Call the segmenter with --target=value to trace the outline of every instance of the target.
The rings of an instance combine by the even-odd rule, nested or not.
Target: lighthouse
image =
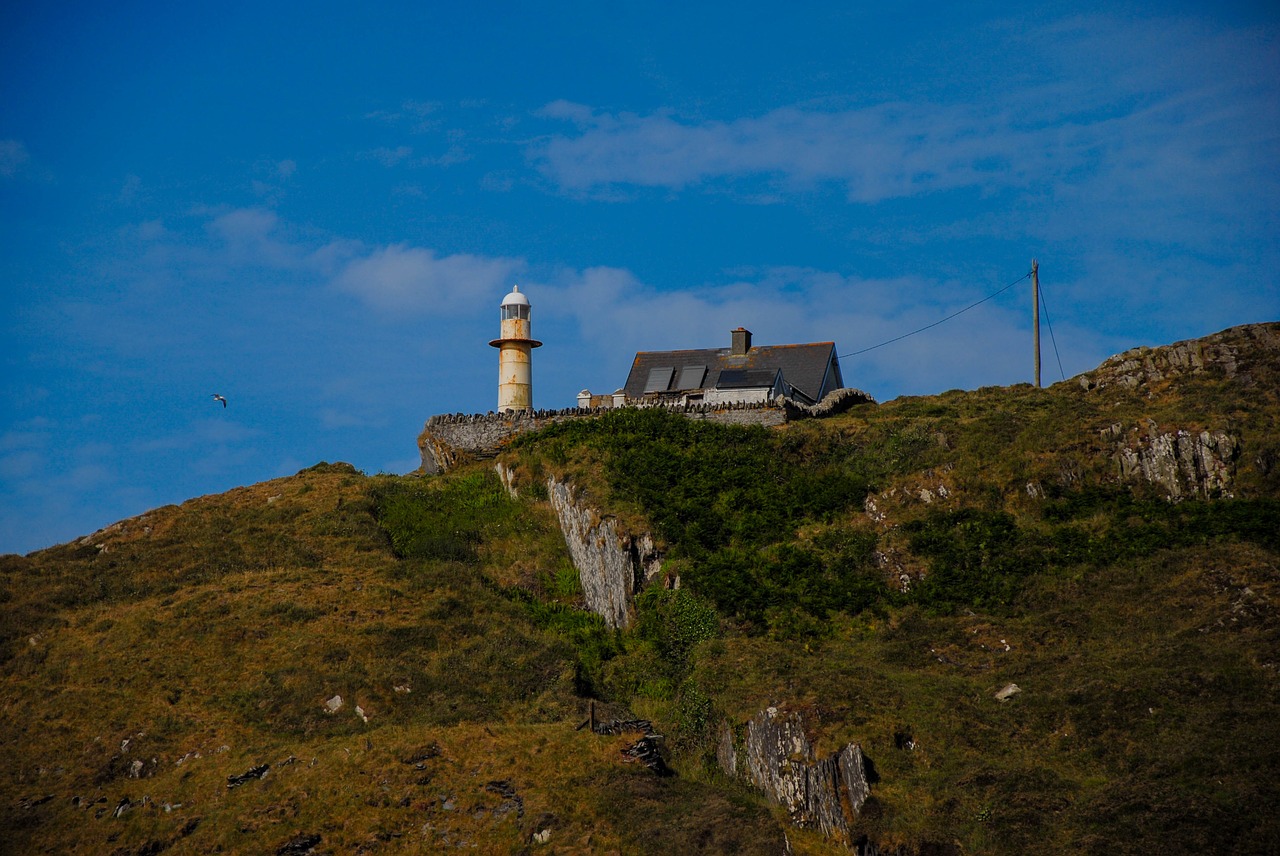
[[[500,313],[501,322],[499,338],[490,341],[490,345],[500,349],[499,366],[498,411],[532,410],[531,349],[542,346],[542,342],[531,339],[530,304],[526,296],[519,292],[518,286],[513,286],[511,293],[507,294],[501,302]]]

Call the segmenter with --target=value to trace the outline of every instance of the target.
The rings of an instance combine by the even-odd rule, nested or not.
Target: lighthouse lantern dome
[[[520,292],[518,286],[513,286],[513,290],[504,297],[501,303],[501,320],[518,319],[525,320],[529,319],[530,302],[526,296]]]

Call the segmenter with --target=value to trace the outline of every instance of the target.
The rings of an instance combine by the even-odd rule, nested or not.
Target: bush
[[[638,619],[635,631],[639,637],[652,643],[660,655],[670,663],[683,667],[689,664],[692,650],[697,644],[719,634],[719,616],[711,604],[686,589],[668,590],[651,586],[637,600]]]
[[[393,549],[398,556],[472,564],[478,560],[478,548],[487,535],[511,523],[517,513],[518,505],[509,497],[494,473],[483,471],[448,480],[388,479],[373,488],[377,519],[390,538]]]
[[[904,526],[912,552],[931,559],[929,572],[921,583],[913,589],[914,600],[933,607],[954,608],[962,605],[988,608],[1011,603],[1021,578],[1043,568],[1044,558],[1037,545],[1019,529],[1013,517],[1007,513],[962,509],[950,512],[936,512]]]
[[[1027,576],[1044,571],[1083,565],[1101,566],[1165,550],[1228,541],[1249,542],[1273,551],[1280,549],[1280,502],[1268,499],[1171,502],[1136,498],[1126,491],[1110,488],[1090,488],[1056,495],[1044,502],[1040,526],[1022,525],[1010,514],[966,508],[954,511],[932,511],[923,518],[904,525],[911,551],[929,560],[929,573],[910,595],[915,602],[945,610],[963,607],[988,608],[1011,604]]]

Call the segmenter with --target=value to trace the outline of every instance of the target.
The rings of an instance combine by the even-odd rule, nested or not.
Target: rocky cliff
[[[1172,418],[1116,422],[1098,430],[1121,480],[1156,485],[1171,499],[1232,497],[1241,456],[1250,450],[1254,452],[1246,462],[1265,476],[1275,455],[1274,440],[1257,434],[1257,425],[1243,425],[1238,417],[1209,416],[1213,405],[1196,401],[1199,418],[1187,419],[1185,407]],[[1280,358],[1280,323],[1242,325],[1199,339],[1153,348],[1139,347],[1114,356],[1075,380],[1092,398],[1102,391],[1130,392],[1149,407],[1171,397],[1185,396],[1214,398],[1229,389],[1253,399],[1251,406],[1262,406],[1275,398],[1278,381],[1275,368]]]
[[[1121,478],[1130,481],[1145,481],[1163,488],[1171,500],[1176,500],[1190,497],[1207,498],[1230,496],[1235,464],[1241,445],[1238,438],[1224,431],[1190,431],[1183,429],[1160,431],[1155,422],[1149,420],[1142,426],[1136,426],[1127,432],[1117,423],[1101,433],[1116,440],[1116,450],[1113,456],[1118,465]]]
[[[1102,389],[1113,386],[1131,389],[1143,389],[1150,395],[1163,383],[1179,377],[1213,374],[1248,385],[1258,382],[1253,373],[1254,365],[1274,361],[1274,355],[1280,351],[1280,323],[1264,323],[1239,326],[1199,339],[1189,340],[1155,348],[1145,347],[1133,348],[1106,360],[1095,369],[1078,376],[1078,383],[1087,390]]]
[[[740,745],[727,723],[723,726],[717,753],[718,763],[728,775],[745,778],[786,811],[792,823],[799,827],[819,830],[829,838],[847,845],[852,844],[851,829],[870,793],[867,764],[859,743],[850,743],[820,760],[805,726],[804,716],[798,711],[771,706],[758,713],[748,722]]]
[[[582,502],[571,485],[553,478],[548,481],[548,493],[574,564],[578,570],[587,607],[604,618],[609,627],[624,628],[630,626],[632,598],[650,581],[661,573],[661,557],[650,534],[633,535],[619,531],[616,520],[602,515],[599,510]]]

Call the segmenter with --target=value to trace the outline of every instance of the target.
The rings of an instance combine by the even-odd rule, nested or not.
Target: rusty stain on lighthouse
[[[543,344],[531,338],[530,303],[526,296],[519,292],[518,284],[502,299],[500,337],[491,341],[490,345],[500,349],[499,370],[498,411],[532,410],[531,350]]]

